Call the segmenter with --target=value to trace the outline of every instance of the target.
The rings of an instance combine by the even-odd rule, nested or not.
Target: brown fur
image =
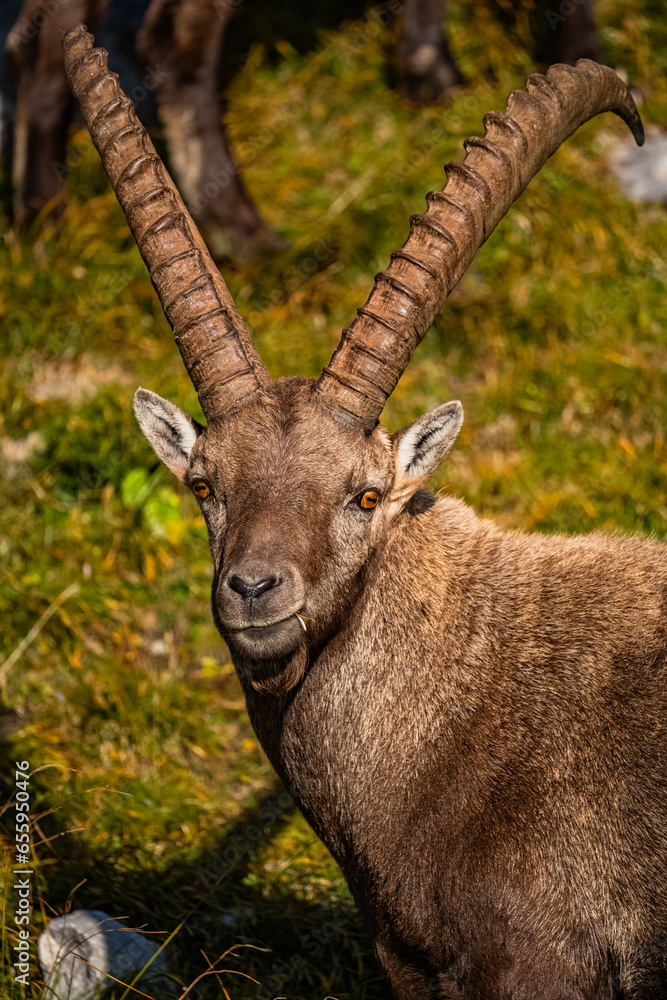
[[[445,403],[392,437],[376,423],[382,407],[446,296],[491,230],[556,146],[593,115],[612,108],[626,120],[640,144],[644,133],[630,93],[613,72],[586,61],[571,70],[561,66],[509,96],[508,113],[487,115],[485,139],[468,140],[466,162],[449,164],[446,190],[428,195],[428,213],[411,219],[411,236],[383,273],[316,384],[300,377],[271,381],[185,209],[92,39],[80,25],[63,39],[69,77],[161,298],[209,425],[203,429],[177,407],[143,388],[134,396],[137,418],[159,457],[200,498],[214,560],[213,613],[244,686],[251,720],[268,755],[305,814],[342,866],[399,1000],[667,999],[667,803],[665,593],[667,582],[666,550],[653,543],[595,535],[579,539],[505,536],[458,501],[429,498],[422,488],[454,443],[464,415],[459,402]]]
[[[243,660],[240,656],[237,660],[237,670],[244,673],[253,689],[261,694],[266,694],[278,697],[284,696],[290,691],[302,680],[308,661],[308,653],[306,645],[302,644],[294,653],[281,659],[256,660]]]
[[[271,761],[313,827],[340,863],[399,1000],[447,998],[451,1000],[657,1000],[667,996],[667,737],[666,552],[657,542],[595,534],[576,538],[503,533],[455,498],[434,498],[420,488],[424,478],[406,479],[398,463],[398,444],[379,426],[370,436],[326,412],[307,379],[282,379],[224,424],[210,426],[198,436],[182,478],[210,481],[216,499],[203,502],[215,564],[214,614],[239,672],[253,725]],[[227,585],[232,572],[266,572],[265,565],[286,571],[283,582],[247,608]],[[305,634],[294,618],[266,640],[272,651],[261,663],[261,640],[236,631],[243,620],[277,620],[293,609],[296,597],[309,622]],[[383,498],[369,515],[348,508],[349,496],[373,485]]]

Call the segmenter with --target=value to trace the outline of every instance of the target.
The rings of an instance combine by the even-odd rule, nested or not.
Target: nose
[[[229,587],[243,597],[249,600],[253,600],[257,598],[262,594],[278,585],[279,579],[275,576],[270,576],[258,581],[253,582],[242,578],[237,575],[233,575],[229,580]]]

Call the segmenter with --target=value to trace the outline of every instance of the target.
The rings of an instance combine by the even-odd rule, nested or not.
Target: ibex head
[[[246,670],[249,682],[266,690],[282,690],[299,680],[306,663],[307,649],[327,637],[356,600],[365,568],[390,525],[450,449],[463,420],[460,402],[447,403],[392,438],[379,424],[370,432],[326,406],[312,380],[290,377],[276,380],[268,389],[257,392],[223,420],[214,420],[204,429],[173,404],[142,388],[135,395],[135,410],[143,430],[159,458],[194,491],[206,520],[215,568],[212,599],[215,623]]]
[[[80,25],[64,37],[69,80],[163,304],[208,423],[204,429],[175,405],[141,388],[135,398],[136,417],[157,455],[197,495],[207,522],[214,561],[213,607],[215,619],[247,681],[259,689],[281,694],[300,681],[310,650],[325,639],[355,601],[375,552],[417,491],[450,450],[463,420],[460,402],[445,404],[392,437],[377,423],[385,403],[450,290],[457,284],[480,246],[544,162],[579,125],[601,111],[613,110],[627,122],[639,144],[643,141],[642,125],[628,90],[612,70],[587,60],[527,78],[527,90],[510,94],[507,112],[485,116],[486,136],[465,141],[466,161],[446,164],[447,187],[427,195],[428,211],[411,219],[411,234],[386,271],[376,276],[373,290],[317,382],[295,377],[271,380],[223,281],[147,135],[106,64],[106,55]]]

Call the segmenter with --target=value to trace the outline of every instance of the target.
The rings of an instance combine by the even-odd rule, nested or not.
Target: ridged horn
[[[92,138],[146,264],[207,420],[214,421],[271,381],[230,294],[176,188],[158,156],[145,129],[136,116],[133,105],[120,88],[117,75],[108,69],[106,50],[94,47],[94,39],[81,24],[64,34],[65,65],[68,79]]]
[[[644,144],[643,126],[629,90],[612,69],[582,58],[575,66],[556,64],[545,75],[533,74],[526,80],[526,91],[515,91],[509,95],[506,113],[491,112],[484,117],[485,136],[465,140],[465,161],[446,163],[447,184],[442,190],[427,194],[427,213],[411,217],[411,233],[402,249],[392,254],[389,268],[376,276],[374,288],[352,324],[343,331],[340,342],[317,384],[325,404],[363,426],[368,433],[376,424],[387,400],[446,298],[464,274],[477,251],[544,163],[579,126],[601,112],[613,111],[627,123],[638,145]]]

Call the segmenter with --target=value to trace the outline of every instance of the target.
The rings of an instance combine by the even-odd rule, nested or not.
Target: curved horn
[[[602,111],[614,111],[628,124],[639,146],[645,141],[641,121],[628,89],[612,69],[582,58],[575,67],[554,64],[545,75],[532,74],[526,81],[527,90],[510,93],[505,113],[491,112],[484,117],[485,136],[465,140],[466,160],[446,164],[447,183],[444,190],[428,193],[426,214],[411,216],[411,233],[402,249],[392,254],[389,268],[376,276],[374,289],[351,326],[343,331],[340,343],[316,385],[327,405],[361,424],[368,433],[375,425],[388,398],[450,291],[454,288],[474,258],[476,252],[543,164],[579,126]]]
[[[81,24],[67,31],[63,39],[67,77],[92,138],[146,264],[208,422],[214,420],[271,381],[230,294],[176,188],[160,160],[151,141],[135,113],[133,104],[120,89],[117,75],[108,70],[106,50],[93,47],[94,39]]]

